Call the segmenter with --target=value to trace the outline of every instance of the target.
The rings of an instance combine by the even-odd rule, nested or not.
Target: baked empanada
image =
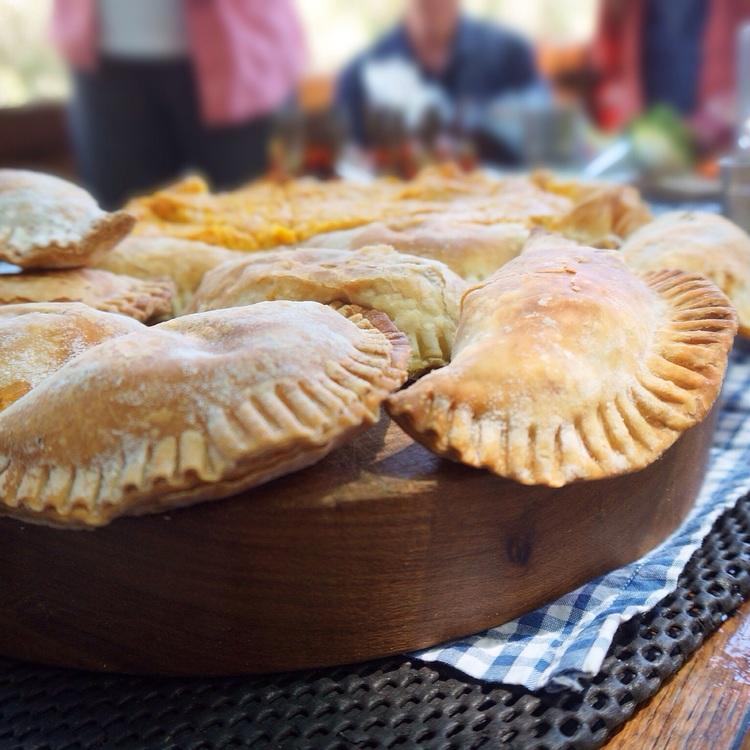
[[[408,369],[411,375],[445,364],[449,359],[458,316],[459,299],[465,287],[464,282],[444,265],[435,261],[399,253],[386,246],[373,246],[354,251],[327,249],[282,250],[253,254],[241,260],[224,265],[207,274],[194,297],[190,308],[193,312],[239,306],[272,299],[311,300],[323,303],[342,301],[385,312],[408,337],[413,350]]]
[[[219,247],[199,242],[167,237],[132,236],[127,238],[102,259],[98,267],[117,274],[122,274],[142,279],[154,280],[168,278],[174,282],[176,291],[173,301],[174,316],[182,313],[200,284],[205,273],[223,263],[242,256],[238,253]]]
[[[24,268],[47,269],[80,267],[92,264],[131,231],[135,218],[123,211],[108,213],[101,210],[94,199],[84,190],[64,180],[52,176],[24,170],[0,169],[0,260],[6,260]]]
[[[124,514],[143,514],[228,496],[314,463],[379,417],[381,401],[405,380],[409,345],[384,314],[346,306],[337,311],[317,303],[277,301],[179,318],[96,346],[69,362],[0,414],[0,513],[39,522],[71,526],[98,526]]]
[[[174,287],[170,280],[147,281],[98,269],[77,269],[7,274],[0,274],[0,305],[36,302],[82,302],[96,309],[124,314],[142,322],[171,316]]]
[[[106,340],[144,329],[144,325],[131,318],[99,311],[81,303],[38,303],[0,306],[0,412],[21,397],[70,360]]]
[[[595,479],[635,471],[655,461],[683,432],[703,418],[718,396],[736,328],[735,312],[724,294],[702,276],[676,271],[661,271],[640,277],[628,269],[619,252],[582,246],[555,235],[533,236],[523,253],[484,282],[465,292],[451,363],[388,399],[389,412],[405,430],[434,452],[524,483],[558,487],[580,479]]]
[[[531,174],[531,179],[544,190],[572,199],[574,205],[569,211],[544,223],[548,229],[559,232],[572,239],[600,247],[618,247],[624,238],[652,220],[651,211],[633,186],[607,182],[564,179],[545,171],[538,171]]]
[[[394,220],[388,223],[378,222],[354,229],[314,236],[304,246],[336,248],[352,250],[375,244],[389,245],[400,252],[441,261],[467,281],[481,281],[507,262],[518,255],[529,236],[530,230],[522,223],[507,222],[488,224],[480,223],[459,215],[455,216],[450,213],[413,220]]]
[[[740,334],[750,337],[750,238],[741,228],[722,216],[710,212],[676,211],[665,214],[640,229],[627,239],[621,249],[627,263],[636,270],[647,271],[668,268],[701,273],[712,280],[731,300],[738,312]]]

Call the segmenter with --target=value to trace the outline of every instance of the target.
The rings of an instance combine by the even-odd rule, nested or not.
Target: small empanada
[[[676,211],[664,214],[629,237],[621,248],[626,262],[632,267],[640,271],[658,270],[668,268],[701,273],[713,281],[731,300],[738,312],[740,334],[750,337],[750,237],[739,227],[727,219],[715,213],[692,211]]]
[[[311,300],[323,303],[339,301],[382,311],[408,336],[412,349],[409,370],[411,376],[448,362],[458,316],[458,304],[466,284],[443,264],[428,259],[402,254],[386,246],[373,246],[354,251],[327,249],[280,250],[253,254],[241,260],[224,265],[207,274],[194,297],[190,308],[193,312],[239,306],[272,299]]]
[[[437,453],[524,483],[558,487],[579,479],[595,479],[635,471],[653,462],[687,429],[705,417],[719,393],[736,327],[736,315],[725,295],[702,276],[667,270],[640,277],[627,268],[619,252],[582,246],[555,235],[533,236],[523,253],[484,282],[465,292],[451,363],[388,399],[389,412],[408,433]]]
[[[131,231],[136,219],[124,211],[108,213],[101,210],[94,199],[84,190],[64,180],[52,176],[24,170],[0,169],[0,260],[6,260],[21,267],[40,269],[71,268],[91,265]]]
[[[142,322],[171,316],[174,287],[170,280],[147,281],[98,269],[77,269],[7,274],[0,274],[0,305],[36,302],[82,302],[96,309],[124,314]]]
[[[180,318],[99,344],[68,363],[0,413],[0,513],[43,523],[68,526],[100,526],[121,515],[154,512],[231,495],[314,463],[379,417],[380,405],[389,392],[405,382],[409,345],[384,314],[347,306],[338,311],[318,303],[276,301]]]
[[[174,315],[181,315],[206,273],[221,264],[244,256],[224,248],[200,242],[168,237],[131,236],[127,238],[104,257],[98,265],[101,269],[142,279],[154,280],[168,278],[174,282],[176,291],[173,301]]]
[[[99,311],[80,303],[38,303],[0,306],[0,412],[7,407],[73,358],[106,340],[144,329],[144,325],[126,316]]]
[[[510,260],[518,255],[529,236],[530,230],[523,223],[509,222],[487,224],[449,213],[423,218],[377,222],[353,229],[318,235],[305,242],[305,246],[336,248],[352,250],[375,244],[389,245],[400,252],[441,261],[467,281],[481,281]]]

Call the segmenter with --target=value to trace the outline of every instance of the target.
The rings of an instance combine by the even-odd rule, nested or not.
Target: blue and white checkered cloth
[[[475,678],[520,685],[532,690],[546,687],[550,689],[581,688],[578,678],[598,674],[619,624],[649,609],[676,588],[678,577],[721,513],[730,508],[750,490],[750,343],[737,341],[724,387],[723,402],[712,447],[708,472],[694,509],[681,527],[657,548],[636,562],[595,579],[574,591],[543,607],[491,630],[414,654],[421,660],[443,662]]]

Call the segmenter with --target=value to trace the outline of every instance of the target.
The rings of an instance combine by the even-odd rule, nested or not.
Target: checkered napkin
[[[550,689],[581,688],[578,677],[595,675],[600,669],[618,626],[635,615],[649,610],[660,600],[675,589],[679,575],[720,514],[731,507],[750,490],[750,344],[741,341],[736,344],[724,387],[722,408],[712,446],[708,472],[694,510],[679,529],[660,546],[638,561],[600,577],[543,607],[491,630],[415,654],[421,660],[443,662],[475,678],[520,685],[532,690],[546,687]]]

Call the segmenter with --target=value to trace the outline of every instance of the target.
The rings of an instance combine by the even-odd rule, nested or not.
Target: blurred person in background
[[[197,169],[218,189],[229,189],[263,172],[267,164],[267,148],[273,112],[289,99],[299,79],[304,61],[304,38],[291,0],[55,0],[52,27],[53,40],[73,70],[73,93],[70,109],[71,134],[82,178],[104,207],[115,208],[135,193],[147,191],[179,177],[185,169]]]
[[[366,124],[368,109],[372,104],[366,81],[368,70],[376,64],[396,60],[412,64],[423,81],[433,86],[446,101],[456,107],[467,101],[485,103],[500,95],[532,86],[539,80],[531,47],[520,36],[487,22],[468,17],[461,13],[461,0],[407,0],[403,19],[399,24],[357,57],[345,68],[338,81],[336,98],[339,109],[346,117],[353,137],[361,144],[367,144],[368,136]],[[401,92],[406,100],[408,94]]]
[[[750,19],[750,0],[601,0],[599,22],[592,49],[592,64],[597,78],[592,93],[591,108],[594,119],[603,128],[613,130],[624,126],[652,105],[667,105],[684,117],[690,126],[699,147],[708,151],[727,145],[733,136],[734,118],[737,31],[742,22]]]

